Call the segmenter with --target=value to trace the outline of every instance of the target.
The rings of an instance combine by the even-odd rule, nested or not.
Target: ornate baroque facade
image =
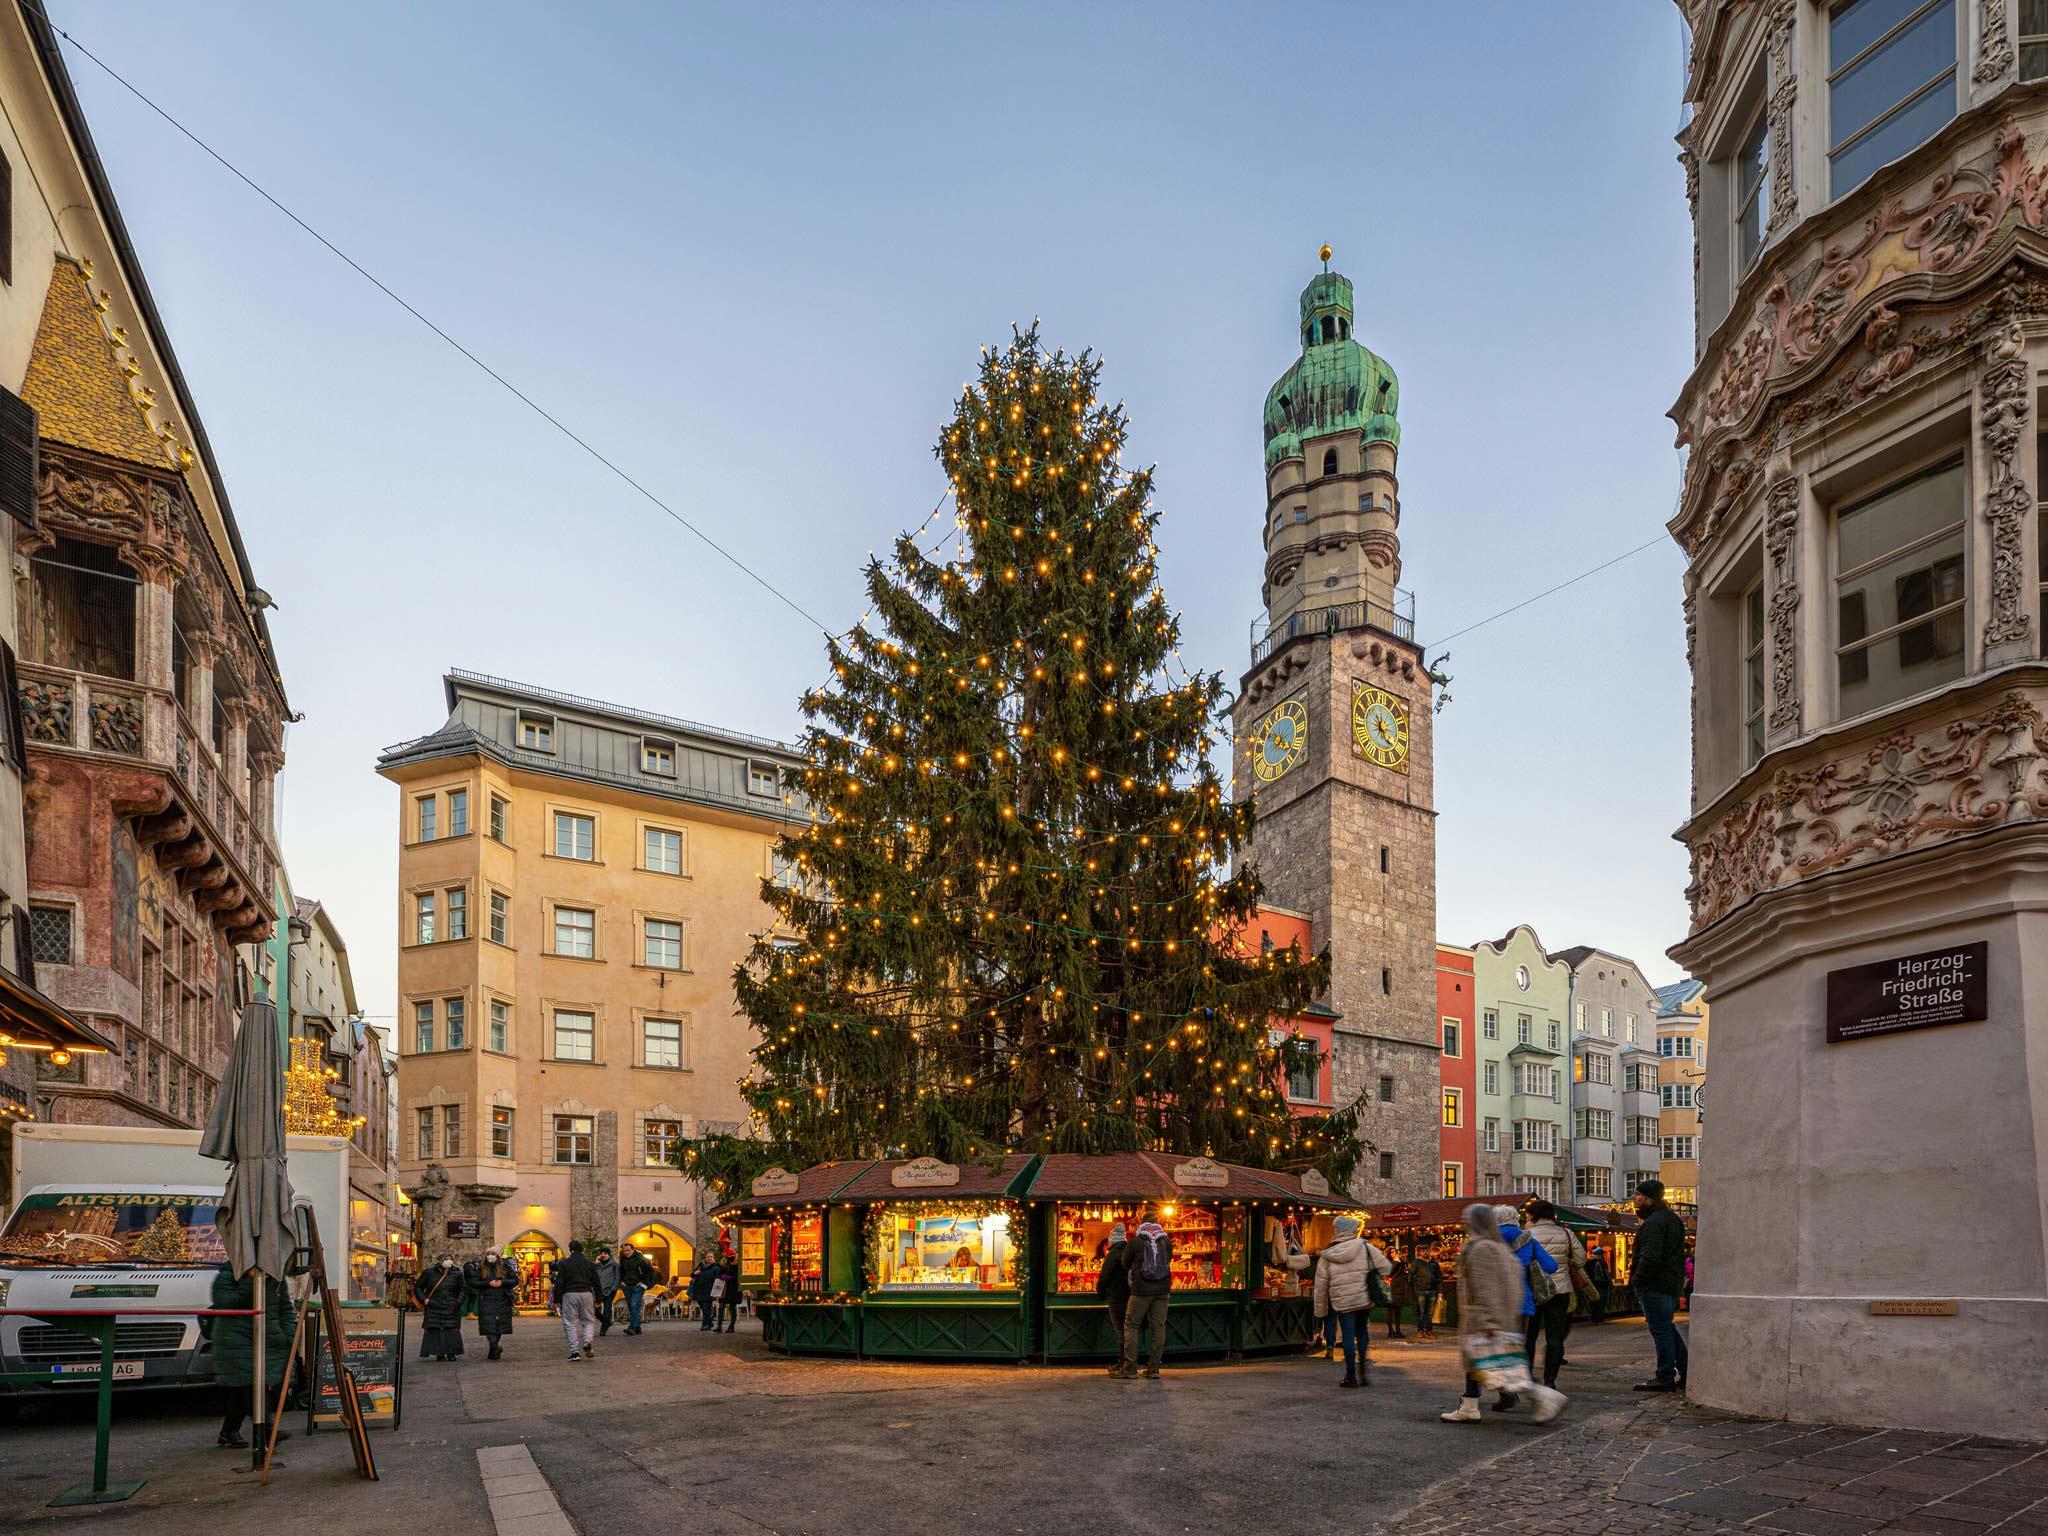
[[[1694,220],[1698,358],[1672,412],[1687,462],[1672,534],[1682,548],[1694,747],[1692,810],[1679,835],[1691,851],[1691,935],[1671,952],[1711,991],[1718,1026],[1714,1139],[1700,1144],[1699,1180],[1715,1188],[1701,1214],[1694,1389],[1709,1404],[1775,1415],[1903,1423],[1899,1382],[1932,1383],[1911,1406],[1912,1422],[1978,1428],[2032,1424],[2048,1401],[1999,1379],[1995,1361],[2048,1341],[2048,1250],[2035,1223],[2015,1234],[2008,1213],[2037,1208],[2042,1172],[2035,1126],[2048,1094],[2034,1047],[2048,1041],[2048,810],[2039,408],[2048,356],[2048,78],[2048,50],[2021,37],[2010,0],[1687,0],[1692,59],[1679,152]],[[1988,945],[1988,1021],[1830,1046],[1823,1029],[1829,971],[1970,941]],[[1957,1315],[1908,1333],[1871,1314],[1868,1301],[1960,1293]]]
[[[27,925],[39,983],[109,1040],[112,1051],[40,1062],[33,1090],[38,1117],[68,1123],[199,1125],[211,1106],[234,1020],[241,947],[271,933],[277,862],[271,804],[288,710],[255,587],[219,474],[47,25],[36,6],[7,7],[19,46],[0,50],[0,87],[12,132],[0,141],[17,191],[6,225],[7,304],[0,307],[0,367],[37,414],[40,468],[33,526],[18,531],[9,565],[26,759]]]

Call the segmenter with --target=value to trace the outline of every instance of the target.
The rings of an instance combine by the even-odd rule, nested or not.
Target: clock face
[[[1276,780],[1300,764],[1305,757],[1309,738],[1308,714],[1300,699],[1290,699],[1279,704],[1253,727],[1249,747],[1251,766],[1257,779],[1269,782]]]
[[[1353,680],[1352,733],[1354,754],[1383,767],[1406,773],[1409,755],[1409,713],[1405,701],[1381,689]]]

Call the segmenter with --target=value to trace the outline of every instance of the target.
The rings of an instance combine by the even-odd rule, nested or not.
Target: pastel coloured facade
[[[1654,1036],[1655,991],[1632,960],[1584,945],[1560,951],[1550,958],[1568,965],[1571,994],[1571,1199],[1595,1205],[1624,1202],[1641,1182],[1660,1175],[1659,1065]]]
[[[1553,1200],[1564,1199],[1570,1183],[1569,1108],[1570,1045],[1567,1032],[1570,1003],[1570,967],[1548,957],[1532,928],[1522,923],[1501,938],[1473,945],[1473,992],[1478,1024],[1478,1151],[1481,1195],[1530,1194]]]
[[[1674,1205],[1697,1206],[1700,1202],[1699,1154],[1704,1138],[1710,1010],[1702,984],[1691,978],[1657,990],[1656,1047],[1660,1062],[1660,1124],[1662,1177],[1667,1187],[1667,1197]]]
[[[1481,1185],[1476,1116],[1478,1110],[1473,951],[1440,944],[1437,948],[1437,1014],[1442,1043],[1441,1077],[1442,1125],[1440,1136],[1441,1183],[1438,1194],[1448,1199],[1472,1195]]]

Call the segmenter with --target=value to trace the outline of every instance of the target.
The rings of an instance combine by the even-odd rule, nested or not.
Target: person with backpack
[[[1139,1373],[1136,1361],[1139,1337],[1150,1327],[1150,1351],[1143,1374],[1146,1379],[1158,1379],[1165,1346],[1167,1316],[1172,1286],[1172,1237],[1160,1223],[1158,1207],[1148,1203],[1135,1236],[1126,1243],[1122,1259],[1130,1288],[1117,1373],[1118,1379],[1134,1379]]]
[[[1346,1388],[1369,1386],[1369,1327],[1372,1307],[1389,1301],[1385,1283],[1394,1268],[1384,1252],[1359,1236],[1360,1226],[1355,1216],[1339,1216],[1334,1223],[1335,1240],[1323,1250],[1314,1285],[1314,1308],[1317,1318],[1335,1315],[1340,1327],[1346,1371],[1338,1386]]]
[[[1130,1296],[1130,1278],[1123,1261],[1127,1243],[1125,1225],[1120,1221],[1112,1225],[1101,1260],[1101,1266],[1096,1285],[1096,1293],[1103,1298],[1114,1333],[1119,1342],[1119,1359],[1110,1369],[1110,1375],[1119,1376],[1123,1372],[1122,1341]]]

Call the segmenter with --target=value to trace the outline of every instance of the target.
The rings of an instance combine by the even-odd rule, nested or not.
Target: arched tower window
[[[1322,472],[1323,476],[1335,476],[1338,472],[1338,456],[1335,448],[1326,449],[1323,459]]]
[[[1322,319],[1322,340],[1326,343],[1334,341],[1336,337],[1336,317],[1326,315]]]
[[[1339,339],[1348,339],[1349,335],[1349,322],[1341,317],[1338,318],[1338,331]]]

